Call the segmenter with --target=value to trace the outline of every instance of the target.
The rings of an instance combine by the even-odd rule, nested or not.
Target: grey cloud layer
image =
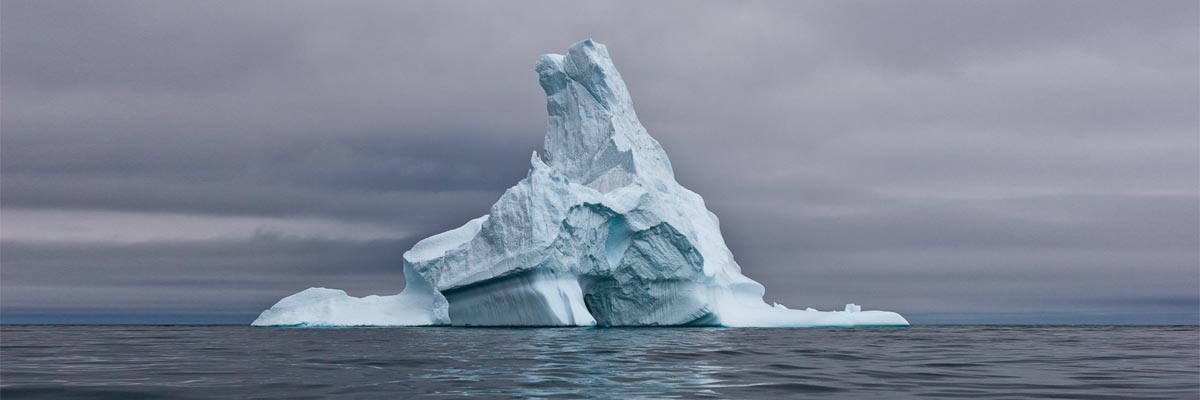
[[[536,56],[590,36],[609,45],[647,128],[667,148],[681,182],[706,197],[747,275],[771,283],[767,297],[796,306],[860,302],[912,313],[1104,312],[1116,304],[1156,304],[1160,311],[1195,320],[1200,279],[1200,154],[1199,10],[1195,2],[751,2],[557,3],[356,2],[352,5],[266,1],[234,6],[209,2],[7,1],[3,3],[0,204],[7,210],[82,210],[223,216],[309,217],[398,226],[409,232],[437,232],[481,214],[503,190],[524,176],[529,152],[541,147],[546,111],[531,65]],[[255,239],[137,244],[3,242],[3,305],[8,312],[52,307],[57,312],[124,292],[106,311],[117,313],[167,303],[178,282],[188,281],[188,312],[207,309],[244,315],[262,309],[280,294],[327,282],[361,294],[400,280],[399,256],[415,238],[366,243],[336,238]],[[299,262],[279,246],[304,240],[321,253]],[[208,253],[254,255],[215,262]],[[342,268],[371,270],[334,279]]]

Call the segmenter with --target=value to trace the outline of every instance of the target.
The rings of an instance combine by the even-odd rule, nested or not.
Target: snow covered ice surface
[[[487,214],[458,228],[420,241],[402,257],[407,284],[401,295],[354,298],[339,290],[312,288],[286,298],[262,313],[253,326],[398,326],[431,325],[486,326],[638,326],[661,325],[753,327],[815,327],[908,326],[899,313],[862,310],[852,303],[843,311],[794,310],[763,302],[764,286],[744,276],[722,238],[717,217],[707,209],[701,196],[676,183],[669,159],[660,144],[646,132],[635,113],[630,96],[604,45],[587,39],[570,47],[566,55],[542,55],[535,66],[546,95],[549,126],[542,155],[534,152],[527,177],[505,192]]]

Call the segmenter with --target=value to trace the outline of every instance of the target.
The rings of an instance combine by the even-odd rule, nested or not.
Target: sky
[[[606,44],[630,91],[642,122],[669,154],[679,183],[703,195],[744,273],[767,286],[766,300],[798,308],[839,309],[846,303],[900,312],[916,323],[1200,323],[1200,8],[1195,1],[593,2],[357,1],[346,3],[294,1],[215,2],[5,0],[0,7],[0,322],[248,323],[282,297],[312,286],[340,288],[355,296],[398,293],[404,286],[401,257],[416,241],[484,214],[501,193],[526,175],[530,151],[540,150],[546,130],[545,100],[532,65],[540,53],[563,53],[574,42],[591,37]]]

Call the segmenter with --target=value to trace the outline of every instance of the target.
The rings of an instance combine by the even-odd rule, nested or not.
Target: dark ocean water
[[[5,326],[0,327],[0,395],[3,399],[134,398],[497,398],[520,397],[571,398],[771,398],[794,397],[862,398],[1044,398],[1101,399],[1150,398],[1195,399],[1200,397],[1200,331],[1197,327],[1065,326],[923,326],[906,329],[722,329],[718,328],[566,329],[485,329],[451,328],[297,329],[232,326]]]

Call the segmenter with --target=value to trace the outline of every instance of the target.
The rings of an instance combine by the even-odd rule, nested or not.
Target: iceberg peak
[[[588,38],[569,47],[566,55],[552,54],[541,55],[535,67],[539,75],[541,85],[547,96],[552,96],[567,89],[569,82],[577,83],[589,94],[599,107],[617,114],[633,112],[631,99],[624,83],[614,65],[605,46]]]
[[[678,184],[664,149],[640,124],[627,89],[604,45],[590,39],[571,45],[565,55],[551,54],[540,56],[534,66],[547,99],[548,128],[542,153],[531,152],[529,174],[501,196],[488,213],[457,228],[422,240],[402,256],[406,286],[401,295],[354,298],[332,289],[310,289],[284,299],[260,316],[253,325],[366,325],[615,326],[678,325],[701,326],[908,326],[908,322],[895,312],[863,311],[851,303],[843,312],[796,310],[763,302],[764,286],[742,274],[720,232],[717,217],[706,209],[702,197]]]
[[[539,81],[547,96],[548,132],[544,142],[545,158],[548,163],[574,182],[605,192],[631,184],[638,175],[658,181],[674,183],[674,175],[668,158],[659,143],[649,135],[639,121],[624,82],[614,65],[605,46],[589,39],[572,45],[565,55],[549,54],[539,57],[535,68],[539,75]]]

